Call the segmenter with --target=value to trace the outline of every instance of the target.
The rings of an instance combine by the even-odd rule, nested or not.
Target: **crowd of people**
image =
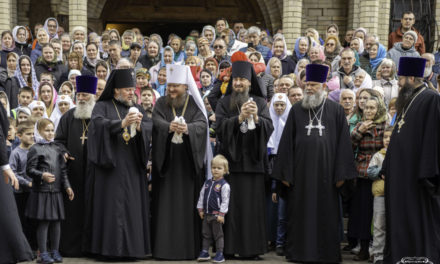
[[[281,30],[272,34],[255,26],[246,27],[238,21],[231,28],[226,19],[221,18],[184,38],[171,33],[166,40],[156,33],[145,37],[137,27],[123,32],[113,29],[97,34],[79,26],[66,33],[55,18],[48,18],[44,24],[37,24],[32,33],[28,26],[17,26],[1,33],[0,92],[2,133],[0,162],[6,180],[11,179],[14,189],[0,183],[0,224],[0,264],[36,259],[40,263],[62,262],[63,257],[93,257],[141,259],[151,256],[156,259],[209,261],[211,257],[209,249],[215,241],[213,262],[224,262],[225,257],[256,260],[271,250],[291,261],[305,263],[341,263],[341,251],[353,252],[355,261],[370,261],[376,264],[397,262],[406,257],[427,257],[434,263],[440,262],[440,194],[439,157],[440,102],[437,88],[440,84],[440,53],[427,53],[423,38],[414,27],[415,13],[404,11],[400,27],[389,35],[387,48],[364,28],[351,29],[343,34],[336,24],[329,25],[323,35],[311,27],[289,48]],[[344,238],[343,218],[348,218],[348,230]]]

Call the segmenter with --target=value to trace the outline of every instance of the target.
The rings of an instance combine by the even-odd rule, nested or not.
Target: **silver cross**
[[[322,125],[320,120],[318,120],[318,125],[313,128],[315,128],[319,129],[319,135],[322,136],[322,130],[325,129],[325,126]]]
[[[308,129],[307,134],[307,136],[310,136],[311,132],[312,129],[316,127],[313,125],[313,121],[311,119],[309,122],[309,125],[305,126],[306,129]]]

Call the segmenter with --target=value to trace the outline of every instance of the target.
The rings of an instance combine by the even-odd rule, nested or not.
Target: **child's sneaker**
[[[63,259],[58,250],[53,250],[52,253],[52,257],[54,260],[54,262],[58,263],[62,263],[63,261]]]
[[[199,258],[198,256],[197,261],[201,262],[210,260],[211,258],[208,251],[204,250],[203,249],[200,253]]]
[[[213,258],[212,262],[216,263],[220,263],[225,261],[225,260],[224,256],[222,252],[217,252],[214,258]]]
[[[54,263],[54,259],[52,259],[48,252],[42,252],[41,254],[40,252],[39,260],[38,258],[37,263],[47,264],[51,264]]]

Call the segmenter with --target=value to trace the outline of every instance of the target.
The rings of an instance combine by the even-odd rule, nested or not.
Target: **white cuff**
[[[1,166],[2,171],[8,170],[11,169],[9,164],[8,164]]]

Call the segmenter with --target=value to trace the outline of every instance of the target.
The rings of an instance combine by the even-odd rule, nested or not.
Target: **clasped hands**
[[[255,123],[258,123],[258,107],[255,101],[248,101],[243,104],[241,108],[241,112],[239,116],[239,123],[241,123],[245,120],[251,116],[253,116]]]
[[[169,129],[170,133],[173,132],[178,132],[176,133],[180,134],[184,133],[187,134],[188,130],[187,124],[186,123],[182,124],[178,123],[179,122],[171,121]]]
[[[124,128],[128,127],[129,126],[134,123],[137,123],[136,130],[139,131],[141,130],[140,124],[141,125],[143,114],[139,112],[140,113],[128,113],[122,121],[121,123],[121,127]]]

